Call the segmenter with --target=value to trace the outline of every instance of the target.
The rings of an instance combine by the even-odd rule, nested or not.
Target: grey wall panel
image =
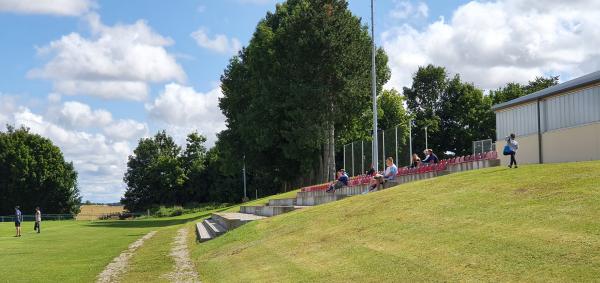
[[[547,115],[545,118],[546,130],[554,130],[562,128],[572,127],[600,121],[600,86],[596,86],[567,94],[548,98],[542,102],[546,105]]]
[[[529,103],[524,105],[503,110],[496,113],[497,139],[502,140],[511,133],[514,133],[518,136],[523,136],[537,133],[537,103]]]

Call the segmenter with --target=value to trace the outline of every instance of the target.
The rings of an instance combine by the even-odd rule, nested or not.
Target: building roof
[[[597,71],[578,78],[541,90],[506,102],[498,104],[492,106],[492,110],[496,111],[513,106],[543,98],[568,91],[573,89],[578,88],[600,82],[600,71]]]

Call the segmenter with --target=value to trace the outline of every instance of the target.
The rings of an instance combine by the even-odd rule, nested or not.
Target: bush
[[[202,204],[194,203],[190,203],[183,206],[174,206],[170,207],[160,206],[156,206],[150,209],[151,215],[155,217],[167,217],[180,216],[180,215],[193,213],[210,210],[227,207],[229,204],[209,203]]]

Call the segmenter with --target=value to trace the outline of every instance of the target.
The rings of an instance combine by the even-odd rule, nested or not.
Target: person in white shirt
[[[35,212],[35,218],[34,231],[38,231],[36,232],[39,233],[41,232],[40,223],[41,225],[41,212],[39,207],[36,207]]]
[[[511,132],[510,136],[507,136],[505,140],[506,140],[507,144],[510,148],[511,149],[510,156],[510,162],[508,166],[511,169],[514,163],[514,168],[518,168],[517,163],[515,156],[518,150],[518,143],[515,139],[515,134]]]

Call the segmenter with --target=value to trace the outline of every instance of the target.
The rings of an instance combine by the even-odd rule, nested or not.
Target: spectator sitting
[[[411,168],[415,168],[419,166],[421,162],[421,160],[417,154],[415,154],[417,153],[413,154],[412,159]]]
[[[392,157],[387,157],[386,162],[387,167],[383,175],[379,174],[376,174],[370,184],[371,189],[370,190],[372,191],[376,189],[380,184],[383,184],[388,181],[394,180],[398,172],[398,168],[397,167],[394,163]]]
[[[427,149],[424,151],[427,155],[426,158],[421,161],[422,163],[431,164],[437,164],[439,161],[438,157],[433,153],[432,149]]]
[[[349,178],[344,169],[340,169],[337,173],[337,180],[331,184],[329,188],[325,191],[328,192],[336,192],[334,191],[348,185],[349,179]]]
[[[372,164],[370,168],[370,169],[364,173],[368,176],[372,176],[371,177],[376,175],[377,172],[376,171],[373,167]]]

